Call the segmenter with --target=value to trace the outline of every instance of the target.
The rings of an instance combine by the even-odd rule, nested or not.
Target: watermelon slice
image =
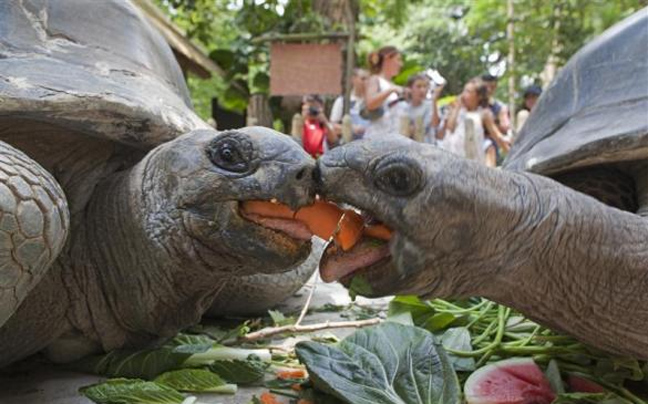
[[[544,374],[531,358],[513,358],[482,367],[469,376],[464,385],[464,394],[468,404],[550,404],[556,397],[549,383]]]
[[[567,380],[567,384],[571,392],[594,393],[605,393],[606,391],[604,388],[595,382],[583,377],[573,374],[568,374]]]

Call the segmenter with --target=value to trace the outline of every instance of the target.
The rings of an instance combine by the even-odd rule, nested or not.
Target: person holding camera
[[[367,84],[365,97],[361,115],[370,122],[365,132],[364,138],[372,138],[399,135],[399,101],[403,100],[403,89],[392,82],[393,77],[397,76],[402,66],[401,54],[398,49],[392,46],[386,46],[368,55],[368,62],[371,74]]]
[[[321,97],[317,95],[304,96],[302,103],[302,115],[304,122],[302,136],[302,145],[305,151],[315,158],[319,157],[327,150],[337,145],[339,139],[335,132],[333,127],[324,114],[324,103]]]

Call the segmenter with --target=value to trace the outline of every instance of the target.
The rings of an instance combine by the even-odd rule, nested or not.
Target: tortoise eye
[[[243,141],[231,135],[223,135],[211,143],[208,148],[208,154],[211,161],[220,168],[235,173],[244,173],[250,170],[253,151],[253,145],[248,141]]]
[[[376,187],[382,191],[391,195],[400,197],[413,195],[420,189],[422,181],[422,173],[416,162],[408,159],[388,159],[392,161],[384,161],[378,164],[375,171],[374,183]]]

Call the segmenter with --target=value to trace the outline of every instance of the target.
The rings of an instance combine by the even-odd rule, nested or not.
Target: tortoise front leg
[[[0,142],[0,327],[10,318],[30,291],[42,278],[63,247],[69,228],[69,213],[64,193],[52,175],[29,157],[6,143]]]

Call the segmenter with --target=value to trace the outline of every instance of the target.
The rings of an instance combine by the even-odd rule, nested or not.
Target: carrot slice
[[[388,241],[391,238],[392,232],[389,228],[382,224],[378,224],[376,225],[370,225],[364,228],[364,233],[366,236],[375,238]]]
[[[383,240],[390,240],[392,231],[383,224],[364,226],[362,217],[353,210],[342,210],[337,205],[322,200],[318,200],[312,205],[301,208],[296,212],[290,209],[287,205],[264,201],[243,201],[242,210],[246,213],[259,215],[265,217],[287,219],[295,219],[305,223],[313,234],[328,241],[332,236],[336,244],[340,246],[344,252],[353,248],[360,238],[364,235]]]
[[[276,372],[277,377],[280,379],[293,379],[306,378],[307,376],[306,371],[303,369],[287,369],[283,370],[280,370]]]
[[[281,404],[277,399],[276,395],[273,394],[269,392],[265,392],[261,394],[260,399],[261,403],[264,404]]]
[[[343,251],[348,251],[355,245],[362,236],[363,232],[364,224],[363,218],[359,214],[352,210],[345,210],[344,215],[341,219],[334,235],[334,241],[341,247]]]
[[[335,205],[330,203],[318,200],[312,205],[304,207],[298,210],[295,216],[296,219],[304,222],[315,235],[325,240],[329,240],[336,230],[339,221],[343,214],[343,211]]]
[[[264,201],[244,201],[242,204],[242,210],[246,213],[251,213],[266,217],[277,218],[292,219],[296,213],[287,206],[283,204]]]

